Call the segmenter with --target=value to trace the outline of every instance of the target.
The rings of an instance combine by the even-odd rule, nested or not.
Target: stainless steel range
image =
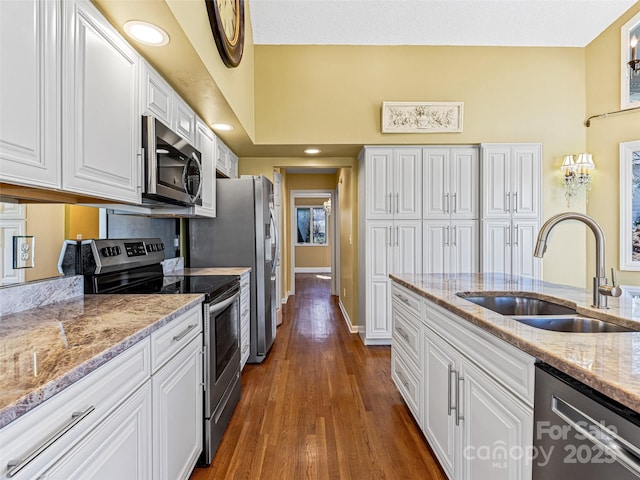
[[[84,275],[85,294],[165,294],[200,293],[205,295],[203,306],[204,336],[204,394],[204,447],[198,464],[207,465],[211,462],[241,394],[240,373],[239,302],[240,281],[237,275],[198,275],[194,276],[164,275],[161,262],[164,258],[164,246],[161,240],[156,238],[138,238],[134,239],[100,239],[77,241],[66,241],[62,249],[58,267],[60,272],[66,275]]]

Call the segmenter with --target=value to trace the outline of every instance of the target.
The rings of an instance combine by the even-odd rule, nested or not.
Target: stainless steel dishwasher
[[[532,452],[533,480],[569,479],[590,480],[623,480],[640,478],[640,415],[569,376],[546,364],[540,362],[536,367],[534,417],[534,447]]]

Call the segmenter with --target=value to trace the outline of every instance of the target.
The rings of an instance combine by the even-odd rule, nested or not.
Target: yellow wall
[[[593,154],[596,170],[587,208],[588,214],[595,218],[604,230],[606,238],[606,251],[607,271],[612,267],[619,268],[620,215],[619,192],[619,143],[640,140],[640,110],[598,119],[594,119],[587,130],[587,151]],[[628,12],[615,22],[586,48],[586,88],[587,116],[620,110],[620,30],[623,24],[640,11],[640,2],[637,2]],[[588,234],[588,277],[595,275],[595,250],[593,236]],[[624,285],[640,285],[640,272],[619,272],[618,281]]]
[[[582,124],[585,117],[585,51],[581,48],[428,47],[402,46],[259,46],[255,47],[256,95],[256,140],[260,143],[309,144],[471,144],[485,142],[541,142],[543,146],[543,218],[567,210],[561,184],[559,167],[565,154],[586,150],[586,131]],[[443,134],[380,134],[380,109],[383,101],[464,101],[464,132]],[[544,276],[546,280],[585,286],[585,231],[578,226],[569,225],[554,233],[553,243],[560,245],[573,244],[570,250],[550,247],[544,259]],[[584,210],[584,199],[571,209]]]
[[[57,265],[64,240],[65,214],[65,205],[59,204],[26,204],[26,234],[34,236],[35,240],[35,268],[26,269],[26,281],[31,281],[60,275],[58,274]]]
[[[358,262],[356,245],[357,245],[357,223],[357,190],[355,181],[357,172],[353,172],[351,168],[340,168],[337,173],[339,201],[340,245],[340,290],[339,294],[340,300],[353,325],[357,325],[357,304],[356,300],[357,284],[357,270]]]
[[[64,234],[66,239],[77,239],[80,234],[83,239],[99,238],[99,208],[71,205],[65,205],[65,230]]]

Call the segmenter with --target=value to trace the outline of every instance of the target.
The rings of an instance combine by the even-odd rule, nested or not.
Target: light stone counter
[[[204,296],[197,294],[181,294],[177,295],[88,295],[0,317],[0,428],[9,423],[83,377],[186,311],[202,302]]]
[[[525,293],[576,308],[578,313],[608,321],[640,329],[640,305],[629,294],[619,298],[608,298],[610,309],[605,311],[591,308],[592,294],[584,289],[498,274],[464,274],[455,276],[433,274],[429,275],[390,275],[391,279],[459,316],[586,384],[640,413],[640,333],[564,333],[543,330],[528,326],[463,299],[456,293],[492,291],[506,291],[514,293]]]

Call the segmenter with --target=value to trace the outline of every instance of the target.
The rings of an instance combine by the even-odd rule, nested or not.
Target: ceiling
[[[638,0],[248,0],[250,4],[254,43],[276,45],[280,44],[369,45],[444,45],[585,47]]]

